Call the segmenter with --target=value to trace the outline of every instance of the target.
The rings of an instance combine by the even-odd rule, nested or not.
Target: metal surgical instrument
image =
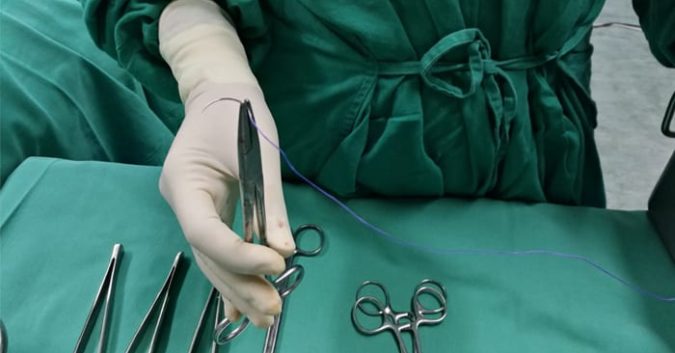
[[[143,334],[149,325],[151,320],[155,315],[155,311],[159,310],[153,332],[148,346],[147,353],[153,353],[157,348],[158,340],[164,319],[167,314],[168,308],[172,293],[174,281],[183,253],[179,251],[175,257],[169,273],[164,283],[160,289],[140,325],[136,331],[131,341],[124,352],[129,353],[136,349],[141,340]]]
[[[286,267],[290,268],[293,264],[296,258],[301,257],[312,257],[318,255],[323,251],[325,242],[325,235],[322,229],[316,225],[309,224],[298,227],[293,233],[296,245],[296,249],[293,255],[286,260]],[[273,324],[267,331],[265,339],[263,353],[274,353],[276,348],[284,311],[282,311],[279,315],[275,317]],[[318,242],[316,246],[309,248],[301,247],[301,238],[303,238],[303,234],[314,234]],[[285,295],[282,299],[282,308],[285,308]]]
[[[364,335],[374,335],[389,330],[394,335],[400,353],[408,352],[403,336],[403,332],[408,332],[412,335],[413,353],[421,353],[419,333],[419,327],[425,325],[436,325],[441,323],[447,315],[447,295],[443,286],[436,281],[425,279],[416,286],[411,301],[411,312],[397,312],[392,309],[389,295],[385,287],[380,283],[372,281],[363,282],[356,292],[356,298],[352,308],[352,321],[356,329]],[[363,324],[362,317],[377,317],[381,320],[379,326],[372,326]],[[426,295],[438,306],[431,308],[424,305],[423,299]],[[379,295],[375,294],[361,294],[370,288],[379,291]]]
[[[101,305],[103,305],[103,315],[96,352],[101,353],[105,351],[108,327],[109,318],[111,307],[112,298],[115,282],[115,277],[122,254],[122,244],[114,244],[110,261],[91,308],[86,318],[84,326],[74,349],[74,353],[82,353],[86,347],[87,340],[95,324],[95,317],[99,311]]]
[[[217,326],[219,322],[224,315],[223,310],[224,310],[223,305],[223,303],[220,294],[217,294],[215,297],[216,304],[215,319],[213,325],[213,329],[215,333],[215,331]],[[211,347],[210,352],[213,353],[217,353],[219,348],[219,346],[214,338],[211,343]]]
[[[7,346],[8,344],[6,332],[4,324],[0,320],[0,353],[6,353],[7,351]]]
[[[282,300],[296,289],[301,282],[304,276],[304,268],[298,264],[288,268],[272,282],[273,286],[277,289]],[[217,324],[215,330],[215,340],[217,344],[221,345],[226,343],[237,337],[240,334],[249,326],[249,319],[244,318],[239,326],[228,332],[229,327],[235,323],[226,318]]]
[[[206,323],[213,306],[215,305],[215,310],[213,323],[210,328],[209,334],[210,342],[210,353],[217,353],[219,350],[219,346],[216,341],[210,336],[214,331],[224,316],[223,309],[223,304],[220,296],[217,290],[212,287],[207,298],[207,300],[202,311],[187,353],[197,353],[200,346],[202,331]]]
[[[244,241],[249,242],[256,240],[261,245],[267,245],[266,232],[266,221],[264,203],[264,183],[261,159],[261,151],[257,128],[250,101],[246,100],[240,105],[238,128],[238,137],[237,142],[238,154],[239,182],[242,210]],[[273,284],[282,298],[291,293],[300,283],[304,274],[304,269],[297,264],[288,268],[274,280]],[[216,327],[214,334],[214,338],[219,345],[225,344],[239,335],[247,328],[249,323],[248,319],[244,318],[238,326],[228,333],[227,331],[233,323],[227,319],[222,320]]]
[[[199,316],[199,321],[197,321],[197,327],[195,328],[195,332],[192,336],[192,340],[190,343],[190,348],[188,348],[188,353],[196,353],[198,348],[199,342],[199,338],[201,334],[207,319],[212,306],[215,301],[220,299],[218,292],[215,288],[211,287],[208,297],[206,297],[206,301],[204,304],[204,308]],[[218,313],[218,307],[216,304],[216,315],[213,323],[214,329],[219,320]],[[214,352],[214,346],[216,346],[216,341],[212,339],[211,342],[211,351]]]
[[[267,245],[265,214],[264,181],[262,168],[260,143],[257,130],[255,126],[255,120],[250,103],[247,99],[240,107],[238,126],[238,138],[237,142],[238,152],[239,181],[243,223],[244,241],[249,242],[254,242],[254,234],[257,235],[258,244]],[[254,221],[256,222],[257,232],[255,232],[254,225]]]

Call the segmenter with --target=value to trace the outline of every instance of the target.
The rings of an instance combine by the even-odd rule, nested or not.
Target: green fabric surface
[[[316,223],[325,229],[328,239],[326,251],[319,257],[301,259],[307,273],[301,286],[289,297],[279,352],[397,352],[393,339],[388,333],[365,338],[353,329],[349,314],[356,288],[363,280],[377,280],[388,286],[395,309],[407,310],[414,286],[425,277],[443,282],[448,291],[449,314],[440,326],[421,328],[423,352],[639,352],[662,353],[675,351],[675,306],[642,297],[577,261],[546,257],[441,256],[403,248],[380,239],[308,187],[286,184],[285,192],[291,224]],[[0,192],[0,316],[6,325],[11,353],[72,350],[108,262],[113,243],[121,242],[125,247],[116,290],[108,352],[122,351],[166,276],[176,251],[188,249],[173,216],[157,191],[158,168],[95,162],[75,162],[33,157],[17,169]],[[625,212],[541,204],[533,205],[487,200],[472,201],[453,199],[417,200],[354,199],[348,204],[370,221],[404,239],[439,248],[483,248],[513,250],[541,248],[587,255],[627,280],[662,294],[675,294],[675,267],[643,212]],[[185,352],[210,286],[192,263],[182,284],[170,325],[170,335],[163,338],[161,352]],[[222,352],[260,352],[264,331],[252,328]]]
[[[0,82],[2,101],[0,105],[0,184],[26,158],[32,156],[44,156],[83,160],[91,159],[149,165],[161,165],[183,115],[182,106],[159,98],[151,94],[132,76],[123,69],[111,58],[97,48],[87,34],[80,5],[74,0],[27,1],[17,0],[2,0],[0,11],[1,40],[0,45]]]

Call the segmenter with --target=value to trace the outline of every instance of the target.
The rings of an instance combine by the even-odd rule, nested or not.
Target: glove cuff
[[[234,28],[218,5],[209,0],[177,0],[168,5],[162,13],[159,25],[159,40],[160,52],[171,68],[174,76],[178,82],[181,99],[185,102],[193,90],[203,82],[209,82],[227,84],[237,83],[254,86],[258,86],[257,81],[251,70],[242,44]]]

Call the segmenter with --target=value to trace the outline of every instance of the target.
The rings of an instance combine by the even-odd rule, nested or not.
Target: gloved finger
[[[265,246],[258,245],[245,242],[225,224],[221,220],[220,216],[223,212],[217,209],[229,202],[221,200],[232,200],[237,191],[232,185],[231,181],[226,180],[225,176],[216,169],[202,166],[194,166],[187,163],[164,163],[167,177],[160,180],[160,187],[163,195],[167,195],[171,199],[170,203],[190,244],[219,265],[231,271],[246,274],[260,274],[271,275],[281,273],[285,267],[284,259],[275,251]],[[191,173],[177,172],[171,168],[189,168]]]
[[[232,322],[234,322],[238,321],[241,315],[239,311],[236,308],[230,301],[230,300],[225,297],[221,295],[221,298],[223,305],[225,317]]]
[[[218,270],[210,260],[193,248],[196,262],[206,277],[225,299],[229,302],[229,306],[238,312],[245,315],[254,325],[263,328],[268,327],[272,324],[274,317],[281,309],[281,301],[275,289],[271,288],[272,293],[261,291],[246,294],[249,300],[244,299],[237,293],[243,290],[236,291],[235,288],[239,287],[241,283],[228,282],[222,278],[227,271]],[[252,303],[272,303],[270,304],[262,305],[267,307],[267,312],[258,308]],[[264,282],[271,287],[265,280],[257,276],[246,276],[252,277]],[[261,295],[268,298],[264,299],[250,300]],[[233,309],[228,309],[226,315],[234,314]]]
[[[281,178],[279,174],[279,169],[273,169],[266,165],[263,166],[265,178],[265,218],[267,245],[276,251],[285,258],[291,256],[295,250],[295,243],[289,223],[283,193]]]
[[[261,114],[261,117],[257,124],[261,149],[261,154],[264,183],[266,225],[267,245],[275,250],[284,257],[292,255],[295,249],[295,244],[290,227],[287,214],[283,192],[283,187],[277,138],[276,128],[269,114]]]
[[[233,223],[236,209],[239,198],[239,187],[237,181],[232,181],[225,184],[229,191],[226,193],[218,195],[219,194],[214,195],[214,204],[222,222],[229,225]]]
[[[230,292],[227,296],[237,308],[244,312],[244,308],[239,308],[240,300],[244,301],[247,305],[260,312],[267,315],[275,315],[280,312],[282,303],[276,288],[261,276],[255,275],[243,275],[219,268],[212,260],[206,257],[197,249],[193,249],[195,256],[199,258],[200,262],[220,281],[230,288]]]

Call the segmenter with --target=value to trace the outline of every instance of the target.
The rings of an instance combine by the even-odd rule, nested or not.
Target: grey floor
[[[609,209],[645,209],[652,189],[675,148],[675,139],[666,139],[660,132],[660,125],[669,99],[675,89],[675,69],[668,69],[660,65],[651,54],[643,32],[614,27],[595,30],[592,39],[595,49],[593,64],[592,92],[598,106],[599,122],[596,137],[603,168]],[[639,23],[632,9],[630,0],[608,0],[598,22],[615,21]]]

